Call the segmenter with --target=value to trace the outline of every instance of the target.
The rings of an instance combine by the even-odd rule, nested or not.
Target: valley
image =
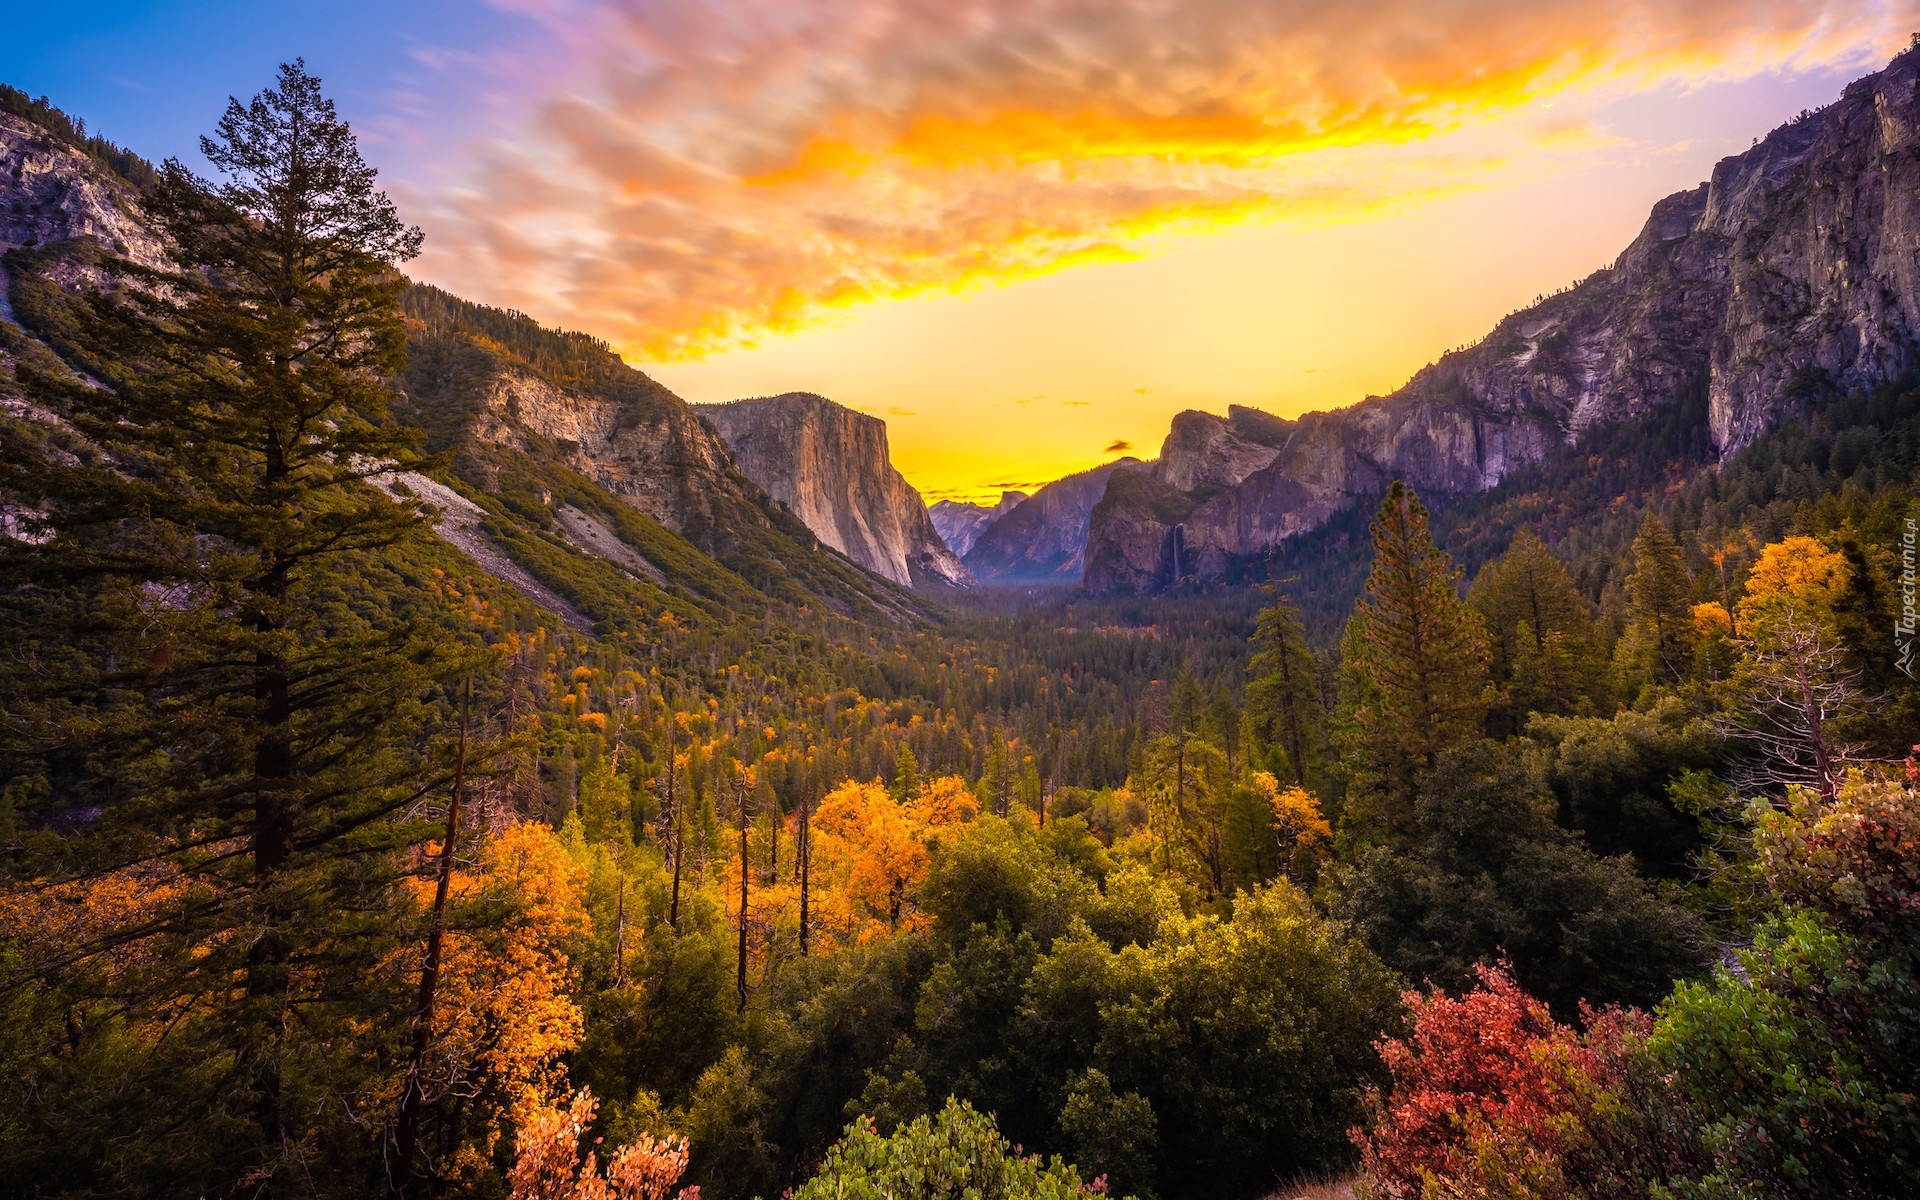
[[[326,1195],[577,1197],[1270,1197],[1305,1179],[1352,1178],[1371,1195],[1903,1195],[1914,1185],[1919,691],[1901,655],[1920,456],[1919,50],[1909,50],[1656,208],[1619,260],[1428,366],[1394,394],[1292,419],[1249,408],[1173,414],[1163,445],[986,505],[927,504],[890,460],[885,422],[806,391],[691,405],[598,340],[407,277],[419,242],[300,63],[209,135],[215,179],[143,160],[44,100],[0,90],[0,632],[0,1060],[0,1190],[21,1196]]]

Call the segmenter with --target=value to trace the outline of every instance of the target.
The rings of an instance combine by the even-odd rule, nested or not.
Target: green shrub
[[[817,1176],[795,1192],[793,1200],[930,1200],[947,1197],[970,1200],[1065,1200],[1104,1190],[1102,1183],[1084,1184],[1075,1168],[1057,1157],[1047,1160],[1024,1154],[1000,1135],[991,1116],[978,1112],[966,1103],[950,1098],[940,1114],[916,1118],[889,1137],[881,1137],[864,1116],[855,1122],[831,1151]]]

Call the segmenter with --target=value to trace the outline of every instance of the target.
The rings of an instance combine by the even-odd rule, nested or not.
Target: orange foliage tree
[[[891,930],[915,923],[909,900],[911,888],[926,876],[929,860],[921,825],[910,807],[899,804],[880,784],[848,782],[830,792],[822,801],[813,823],[820,836],[819,858],[836,863],[842,909],[850,929],[861,937],[875,936],[879,919]]]
[[[572,996],[578,981],[571,950],[592,932],[585,906],[586,873],[575,864],[551,829],[540,822],[518,822],[484,843],[476,869],[456,874],[452,892],[469,925],[484,921],[485,928],[450,930],[433,1031],[433,1077],[429,1095],[482,1094],[492,1098],[495,1112],[485,1137],[489,1144],[498,1136],[501,1117],[519,1126],[567,1092],[567,1073],[562,1058],[580,1044],[584,1031],[584,1016]],[[505,920],[490,922],[504,907]]]
[[[1332,830],[1314,796],[1299,786],[1281,787],[1271,772],[1256,772],[1252,777],[1252,784],[1266,799],[1272,812],[1284,873],[1292,880],[1309,886],[1332,852]]]
[[[582,1161],[580,1141],[597,1111],[598,1102],[585,1087],[564,1106],[545,1106],[529,1114],[516,1137],[516,1159],[508,1177],[511,1200],[666,1200],[687,1166],[689,1156],[685,1139],[658,1141],[646,1136],[611,1153],[604,1175],[599,1168],[597,1152],[589,1148]],[[682,1189],[679,1200],[699,1200],[698,1186]]]

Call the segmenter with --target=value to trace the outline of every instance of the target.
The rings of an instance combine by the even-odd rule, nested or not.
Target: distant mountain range
[[[1016,490],[1003,491],[998,504],[991,506],[944,500],[937,502],[929,508],[929,514],[936,530],[955,555],[965,558],[980,535],[991,524],[1027,498],[1027,493]]]
[[[1184,580],[1225,581],[1256,576],[1263,558],[1372,500],[1397,476],[1441,506],[1480,493],[1605,429],[1685,412],[1721,458],[1826,396],[1893,379],[1920,363],[1920,51],[1911,51],[1847,87],[1839,102],[1778,128],[1748,151],[1717,163],[1709,181],[1656,203],[1642,232],[1611,266],[1504,320],[1481,341],[1427,366],[1397,392],[1343,409],[1284,419],[1251,407],[1177,414],[1154,462],[1128,460],[1051,484],[1011,510],[956,506],[937,521],[973,574],[985,584],[1080,581],[1092,593],[1154,593]]]
[[[1176,415],[1156,460],[1121,459],[986,506],[941,502],[929,510],[889,460],[885,423],[808,393],[693,407],[597,342],[419,285],[408,292],[409,362],[394,411],[453,457],[448,486],[489,514],[459,523],[459,536],[531,562],[533,541],[600,560],[627,580],[712,597],[742,589],[900,620],[919,619],[911,588],[1082,583],[1090,593],[1136,593],[1248,577],[1263,557],[1365,506],[1398,476],[1441,505],[1485,490],[1604,429],[1684,410],[1723,456],[1826,395],[1894,378],[1920,361],[1920,51],[1848,86],[1839,102],[1787,125],[1715,167],[1710,181],[1662,200],[1615,264],[1502,321],[1481,342],[1431,363],[1392,395],[1288,420],[1248,407]],[[57,348],[48,291],[100,280],[103,251],[151,261],[164,251],[140,223],[134,191],[146,167],[0,111],[0,245],[12,248],[0,273],[0,360]],[[572,603],[544,584],[547,603]]]
[[[1439,504],[1480,492],[1595,430],[1699,403],[1706,432],[1722,458],[1788,417],[1803,416],[1814,398],[1890,380],[1920,363],[1920,51],[1911,50],[1846,88],[1840,101],[1775,130],[1747,151],[1719,162],[1707,182],[1656,203],[1642,232],[1615,262],[1570,289],[1503,319],[1482,341],[1422,369],[1401,390],[1345,409],[1283,421],[1252,409],[1179,414],[1152,471],[1118,473],[1091,514],[1084,581],[1089,592],[1143,592],[1245,574],[1247,563],[1378,495],[1391,478],[1402,477]]]
[[[1108,489],[1110,478],[1146,467],[1138,458],[1126,457],[1049,483],[980,530],[964,561],[981,581],[996,585],[1071,584],[1081,581],[1090,513]]]

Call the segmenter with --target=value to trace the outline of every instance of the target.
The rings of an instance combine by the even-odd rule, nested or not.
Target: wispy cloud
[[[1917,21],[1912,2],[1755,0],[1360,0],[1336,5],[1266,0],[863,0],[497,0],[541,21],[572,48],[518,127],[478,151],[463,185],[423,199],[431,276],[468,291],[606,334],[624,348],[655,358],[696,355],[828,319],[849,305],[1138,257],[1157,235],[1269,219],[1333,219],[1473,187],[1532,154],[1578,154],[1604,136],[1552,98],[1877,60]]]
[[[1132,450],[1132,443],[1123,439],[1116,439],[1104,448],[1103,453],[1108,454],[1123,453]]]

